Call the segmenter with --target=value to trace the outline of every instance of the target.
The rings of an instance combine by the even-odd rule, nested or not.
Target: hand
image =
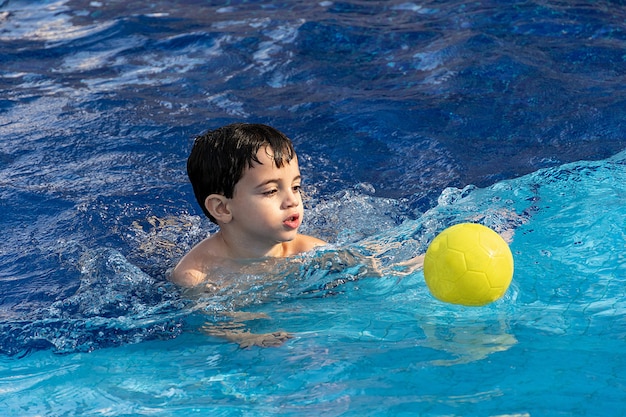
[[[294,337],[289,333],[281,331],[262,334],[255,334],[248,332],[244,332],[236,336],[233,342],[237,342],[242,349],[254,346],[265,347],[276,347],[282,345],[286,341]]]
[[[292,334],[282,331],[260,334],[251,333],[249,330],[241,330],[243,323],[230,323],[228,327],[224,326],[206,325],[201,329],[206,333],[212,336],[223,338],[232,342],[239,344],[240,348],[248,348],[253,346],[266,347],[276,347],[281,345],[286,341],[294,337]]]

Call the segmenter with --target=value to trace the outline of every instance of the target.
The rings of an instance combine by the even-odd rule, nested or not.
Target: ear
[[[224,224],[229,223],[232,219],[232,214],[228,206],[228,198],[220,194],[210,194],[205,200],[205,207],[209,212],[220,224]]]

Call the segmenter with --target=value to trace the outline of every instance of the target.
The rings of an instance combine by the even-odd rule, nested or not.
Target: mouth
[[[300,216],[299,214],[295,214],[291,216],[290,216],[283,221],[283,225],[288,228],[291,229],[297,229],[300,225]]]

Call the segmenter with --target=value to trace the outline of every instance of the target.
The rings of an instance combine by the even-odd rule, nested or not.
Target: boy
[[[303,218],[303,206],[300,191],[301,178],[296,154],[290,139],[274,128],[260,124],[239,124],[230,125],[205,133],[196,139],[187,163],[187,171],[197,200],[206,216],[220,227],[218,232],[202,241],[183,257],[173,271],[171,279],[176,284],[187,287],[212,283],[211,272],[235,272],[252,260],[270,257],[288,257],[325,244],[322,240],[297,233]]]
[[[205,215],[220,227],[218,232],[200,242],[185,255],[174,269],[170,279],[179,286],[194,287],[201,285],[207,289],[219,289],[229,279],[236,279],[238,272],[243,272],[262,258],[291,256],[325,244],[322,240],[297,233],[303,218],[303,206],[300,192],[301,180],[297,157],[291,140],[274,128],[260,124],[240,124],[226,126],[197,137],[187,163],[187,171],[197,200]],[[284,332],[254,334],[244,330],[241,321],[252,318],[240,313],[231,313],[234,322],[204,326],[206,333],[239,343],[241,347],[258,346],[277,346],[293,336]],[[258,261],[257,266],[262,269],[262,263]]]

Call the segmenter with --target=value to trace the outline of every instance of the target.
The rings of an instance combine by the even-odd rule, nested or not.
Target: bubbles
[[[23,359],[0,357],[6,414],[189,414],[252,413],[279,409],[295,415],[366,414],[371,411],[442,414],[547,414],[583,414],[622,409],[624,316],[624,158],[556,167],[568,161],[604,158],[624,148],[623,13],[603,2],[572,7],[564,2],[525,2],[509,8],[483,2],[437,2],[437,10],[417,1],[232,2],[227,6],[195,1],[107,2],[86,0],[30,2],[0,0],[3,96],[0,102],[0,208],[2,212],[0,352],[17,356],[40,350]],[[304,231],[329,239],[338,245],[269,265],[271,274],[241,273],[220,294],[186,294],[166,283],[167,269],[192,245],[214,230],[199,215],[184,173],[184,161],[195,133],[244,118],[270,123],[294,136],[307,185],[315,190]],[[453,306],[434,305],[419,270],[406,265],[444,226],[461,221],[481,222],[501,232],[511,231],[518,272],[505,298],[470,314]],[[250,321],[250,330],[271,331],[280,326],[297,334],[284,349],[242,350],[198,332],[206,320],[228,320],[219,314],[239,309],[272,317]],[[546,167],[555,167],[515,180],[505,180]]]
[[[509,294],[494,307],[519,316],[542,329],[561,322],[561,332],[574,332],[589,325],[623,315],[622,253],[612,250],[623,242],[623,231],[620,226],[623,167],[623,154],[604,162],[571,164],[482,188],[468,186],[463,189],[447,188],[439,195],[439,204],[416,218],[402,201],[375,197],[376,190],[370,184],[362,184],[316,201],[310,211],[305,232],[319,233],[337,245],[292,259],[266,260],[268,273],[249,271],[222,277],[229,284],[219,293],[182,293],[166,281],[164,269],[211,229],[200,217],[186,214],[160,217],[135,209],[110,207],[111,212],[134,221],[125,226],[124,221],[101,218],[104,223],[126,231],[123,238],[132,250],[128,256],[106,247],[88,249],[77,243],[59,241],[56,248],[66,271],[73,270],[78,284],[49,305],[41,304],[22,322],[15,316],[6,316],[2,324],[2,353],[15,355],[34,349],[50,349],[56,352],[86,351],[158,338],[176,337],[196,321],[219,320],[222,312],[264,306],[272,311],[276,305],[304,305],[306,300],[330,297],[360,298],[365,287],[369,299],[398,291],[397,279],[409,277],[408,285],[422,273],[401,266],[426,250],[430,241],[446,226],[463,221],[482,223],[502,233],[512,230],[511,248],[516,259],[517,271]],[[425,305],[431,302],[422,284],[414,291],[410,285],[405,291]],[[385,280],[373,280],[372,259]],[[443,307],[441,314],[458,314]],[[594,314],[582,320],[589,311]]]
[[[173,285],[155,280],[130,263],[117,251],[111,249],[85,250],[75,262],[80,269],[80,286],[73,294],[31,313],[29,321],[5,321],[0,325],[2,332],[0,343],[2,353],[12,355],[40,348],[50,349],[59,353],[90,351],[95,349],[157,338],[170,338],[180,334],[183,323],[183,309],[186,303]]]
[[[354,190],[345,190],[311,203],[312,208],[305,213],[305,224],[302,229],[302,233],[310,233],[324,240],[344,244],[358,241],[379,231],[388,229],[401,223],[408,218],[409,208],[400,200],[376,197],[369,195],[375,191],[371,184],[357,184]]]

